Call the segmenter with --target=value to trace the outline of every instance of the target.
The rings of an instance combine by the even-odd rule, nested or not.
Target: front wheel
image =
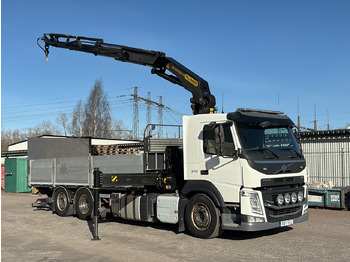
[[[195,194],[189,201],[186,207],[185,212],[185,218],[186,224],[189,230],[193,236],[201,238],[214,238],[218,236],[223,232],[220,226],[220,214],[218,209],[210,198],[203,194]]]

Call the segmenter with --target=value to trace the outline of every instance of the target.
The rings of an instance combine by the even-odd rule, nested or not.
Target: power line
[[[3,106],[2,117],[2,123],[8,123],[23,120],[31,121],[34,119],[43,119],[49,117],[56,116],[60,113],[66,113],[70,115],[72,114],[72,110],[76,107],[76,103],[82,99],[74,99],[57,101],[57,99],[50,99],[52,100],[38,101],[36,102],[38,103],[12,104],[8,106]],[[145,98],[138,96],[137,87],[134,87],[134,94],[132,94],[108,95],[111,111],[129,110],[128,106],[122,106],[134,104],[133,129],[134,137],[138,136],[139,130],[139,110],[147,108],[148,116],[146,117],[150,123],[153,107],[158,108],[158,123],[163,125],[163,110],[177,123],[181,122],[174,115],[183,116],[184,114],[168,107],[163,104],[163,97],[159,97],[159,102],[151,101],[150,92],[148,98]],[[129,90],[132,88],[127,88],[117,91],[119,92],[123,90]],[[139,100],[145,102],[144,104],[139,104]],[[161,135],[162,131],[160,128],[159,134]]]
[[[133,115],[133,135],[135,139],[138,139],[139,137],[139,117],[138,100],[138,87],[134,87],[134,98]]]

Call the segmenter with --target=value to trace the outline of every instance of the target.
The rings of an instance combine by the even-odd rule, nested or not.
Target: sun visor
[[[290,126],[294,127],[295,125],[293,121],[287,116],[282,113],[283,112],[269,111],[253,111],[237,110],[236,112],[232,112],[227,114],[227,119],[235,122],[242,123],[248,123],[254,125],[259,125],[264,128],[271,126]]]

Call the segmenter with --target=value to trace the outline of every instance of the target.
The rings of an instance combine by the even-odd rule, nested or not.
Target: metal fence
[[[335,130],[333,131],[329,131],[311,132],[301,133],[301,144],[308,168],[308,181],[312,183],[317,181],[323,183],[331,181],[337,187],[343,187],[350,186],[350,130]]]

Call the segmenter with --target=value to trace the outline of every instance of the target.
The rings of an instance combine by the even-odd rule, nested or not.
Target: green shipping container
[[[31,192],[31,188],[28,188],[28,183],[27,179],[28,175],[27,170],[27,159],[25,158],[7,158],[9,159],[5,159],[5,192],[17,192],[15,193],[24,192]]]
[[[350,187],[345,188],[345,187],[341,188],[308,188],[308,205],[314,207],[330,208],[343,209],[347,207],[348,207],[350,211]]]

